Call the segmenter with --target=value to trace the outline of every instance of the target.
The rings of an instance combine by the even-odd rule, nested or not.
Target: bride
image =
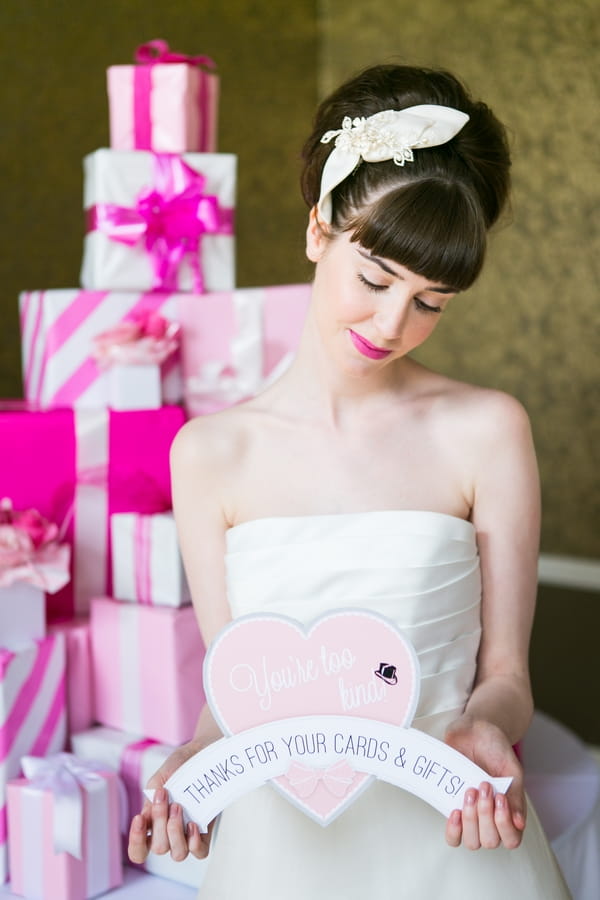
[[[518,898],[556,900],[569,896],[535,814],[524,795],[521,765],[512,750],[527,728],[533,709],[528,670],[528,647],[535,602],[540,511],[538,475],[527,414],[516,400],[502,393],[458,382],[424,367],[410,358],[480,274],[489,230],[499,217],[508,197],[510,163],[504,129],[486,105],[473,100],[450,73],[402,66],[377,66],[348,81],[321,104],[304,150],[303,191],[309,210],[305,250],[315,269],[311,303],[296,359],[286,373],[260,396],[229,410],[190,421],[177,436],[172,451],[174,506],[183,556],[202,635],[208,644],[233,616],[269,609],[308,623],[332,607],[367,606],[395,621],[412,639],[422,664],[421,697],[414,726],[443,739],[493,776],[513,776],[508,793],[494,795],[488,782],[472,788],[447,820],[414,796],[379,782],[324,830],[266,786],[239,800],[222,814],[201,896],[205,898],[380,898]],[[176,751],[150,781],[156,796],[132,821],[129,854],[138,863],[150,852],[206,856],[210,840],[192,824],[184,831],[181,807],[169,803],[163,784],[178,766],[221,733],[205,708],[192,741]],[[465,334],[465,353],[477,337]]]

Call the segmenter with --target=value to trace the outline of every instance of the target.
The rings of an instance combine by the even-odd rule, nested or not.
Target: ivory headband
[[[317,207],[321,219],[330,225],[332,217],[331,191],[352,173],[361,161],[376,162],[392,160],[399,166],[413,161],[413,150],[442,145],[452,139],[463,127],[469,119],[468,115],[453,108],[437,105],[420,105],[401,110],[385,110],[368,117],[344,118],[341,129],[326,132],[321,139],[321,143],[328,143],[335,138],[335,145],[324,165],[321,181],[321,191]]]

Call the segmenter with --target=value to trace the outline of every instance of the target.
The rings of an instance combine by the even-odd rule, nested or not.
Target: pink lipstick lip
[[[383,359],[393,351],[380,348],[372,344],[363,337],[359,335],[351,329],[348,330],[352,341],[356,349],[362,354],[372,359]]]

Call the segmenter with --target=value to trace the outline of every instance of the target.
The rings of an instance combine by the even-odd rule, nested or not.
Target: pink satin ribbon
[[[151,259],[154,271],[153,289],[157,291],[176,291],[178,287],[178,270],[184,259],[188,259],[193,272],[194,292],[203,294],[204,288],[199,256],[201,238],[206,234],[233,234],[233,210],[219,208],[218,197],[204,194],[206,177],[192,168],[179,155],[155,153],[154,157],[154,186],[139,193],[133,209],[108,203],[95,205],[86,211],[86,231],[100,230],[113,240],[133,247],[143,240],[145,249]]]
[[[323,769],[309,767],[299,762],[292,762],[285,776],[289,783],[292,790],[299,798],[304,799],[312,795],[321,783],[331,795],[338,798],[344,797],[353,783],[356,774],[347,761],[343,761]]]
[[[151,557],[152,549],[152,517],[147,515],[138,515],[135,520],[134,535],[134,561],[136,594],[138,602],[145,605],[152,605],[152,597]]]
[[[153,65],[157,63],[165,64],[172,63],[186,63],[190,65],[196,65],[213,70],[216,69],[216,64],[210,57],[202,55],[191,56],[172,52],[167,42],[160,39],[155,39],[139,46],[136,50],[134,56],[136,63],[148,65]]]
[[[145,751],[159,742],[151,739],[143,739],[126,746],[122,752],[119,769],[119,774],[125,787],[128,798],[130,817],[141,811],[143,803],[143,798],[141,782],[142,758]]]

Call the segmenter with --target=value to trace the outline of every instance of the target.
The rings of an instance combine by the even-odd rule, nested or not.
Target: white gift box
[[[35,641],[43,639],[46,635],[45,608],[45,592],[40,588],[24,581],[20,581],[8,586],[0,587],[0,646],[11,651],[19,650]]]
[[[109,406],[116,410],[157,409],[162,405],[161,371],[159,365],[155,364],[140,365],[132,364],[112,364],[109,369]]]
[[[111,522],[113,594],[117,599],[149,605],[178,607],[189,604],[191,600],[181,558],[173,514],[169,512],[149,515],[130,513],[112,514]]]
[[[233,289],[235,282],[235,243],[233,233],[233,212],[235,201],[237,157],[232,154],[205,154],[195,153],[158,155],[148,151],[125,151],[100,149],[84,158],[84,205],[88,219],[88,230],[85,237],[81,279],[82,287],[89,290],[144,291],[156,290],[207,291],[225,291]],[[146,238],[143,234],[134,244],[122,243],[113,237],[131,230],[132,219],[139,224],[137,213],[141,195],[157,186],[157,159],[177,164],[180,159],[205,181],[200,193],[207,198],[215,197],[218,208],[219,233],[204,233],[199,240],[199,253],[192,255],[186,251],[177,267],[174,283],[156,284],[155,256],[146,249]],[[116,208],[120,209],[121,225],[114,227],[111,238],[102,224]],[[168,199],[182,190],[174,177],[172,190],[157,189]],[[199,265],[203,283],[200,290],[194,272],[194,258]]]
[[[80,758],[97,761],[118,772],[125,787],[129,804],[129,820],[140,811],[144,798],[142,792],[150,778],[174,750],[171,746],[142,738],[134,734],[103,726],[96,726],[71,736],[72,751]],[[151,853],[142,867],[157,876],[199,888],[209,860],[200,860],[190,855],[183,861],[174,861],[169,854],[163,856]]]

